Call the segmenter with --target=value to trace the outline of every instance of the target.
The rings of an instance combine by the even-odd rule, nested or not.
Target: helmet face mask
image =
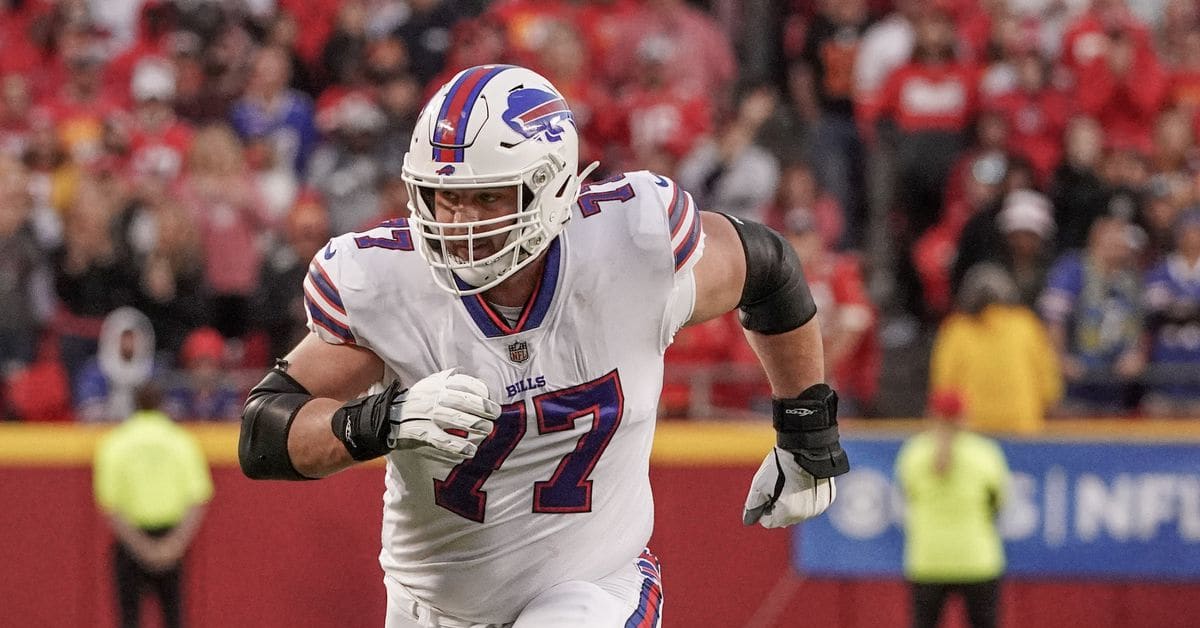
[[[578,173],[578,136],[570,110],[556,89],[544,78],[529,70],[513,66],[480,66],[465,70],[441,88],[420,115],[401,173],[409,191],[411,219],[418,250],[429,264],[438,287],[457,295],[476,294],[495,286],[537,258],[564,227],[577,196],[582,178]],[[437,220],[436,191],[460,191],[466,196],[481,189],[516,187],[516,202],[513,213],[476,220]],[[501,235],[505,239],[498,246],[494,244]]]
[[[495,210],[477,209],[470,214],[478,217],[472,220],[455,219],[454,214],[470,203],[473,208],[480,204],[472,199],[462,200],[484,192],[501,190],[506,188],[452,188],[446,189],[422,188],[411,221],[417,228],[420,239],[419,246],[442,288],[452,285],[458,294],[471,294],[475,287],[487,285],[500,276],[509,275],[526,256],[521,255],[522,232],[536,224],[537,216],[527,209],[521,209],[523,200],[528,198],[521,186],[512,186],[511,205],[503,214],[496,214]],[[444,199],[455,192],[462,193],[456,202]]]

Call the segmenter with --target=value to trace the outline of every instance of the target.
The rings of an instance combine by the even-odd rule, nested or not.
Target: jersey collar
[[[532,294],[522,309],[520,317],[515,324],[511,325],[484,300],[480,294],[462,296],[461,300],[470,316],[485,337],[493,338],[516,334],[538,327],[546,317],[558,286],[561,267],[561,237],[556,237],[547,249],[547,261]],[[462,281],[455,277],[456,282]]]

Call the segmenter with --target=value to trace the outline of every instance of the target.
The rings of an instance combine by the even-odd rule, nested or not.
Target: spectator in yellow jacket
[[[931,390],[952,389],[962,391],[967,409],[966,425],[971,429],[988,432],[1035,433],[1043,427],[1045,413],[1058,402],[1064,390],[1056,355],[1042,324],[1031,310],[1019,304],[1016,284],[1004,269],[994,264],[979,264],[968,271],[959,295],[956,312],[946,319],[939,330],[933,347],[930,380]]]

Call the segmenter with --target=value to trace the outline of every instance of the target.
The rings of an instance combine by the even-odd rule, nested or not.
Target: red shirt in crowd
[[[306,63],[312,64],[318,61],[337,21],[337,17],[342,1],[338,0],[277,0],[280,10],[287,11],[295,18],[297,27],[296,52]]]
[[[1170,107],[1183,107],[1191,111],[1200,110],[1200,68],[1190,68],[1177,70],[1171,74],[1168,84],[1166,101]]]
[[[156,32],[149,14],[157,8],[155,4],[147,3],[140,10],[137,38],[125,50],[109,61],[105,68],[105,83],[119,88],[123,87],[127,89],[138,63],[147,57],[158,57],[165,60],[170,58],[170,52],[167,47],[168,33],[165,27]],[[132,106],[132,99],[126,102]]]
[[[663,62],[670,70],[669,77],[673,84],[700,92],[711,99],[734,81],[737,75],[736,61],[729,38],[718,26],[713,17],[704,11],[686,6],[668,12],[647,10],[637,14],[637,19],[625,19],[618,23],[622,30],[606,59],[605,74],[620,83],[630,82],[636,79],[644,44],[653,39],[660,39],[667,49],[667,56]]]
[[[10,11],[0,12],[0,49],[3,53],[0,57],[0,75],[9,74],[19,74],[32,78],[36,73],[43,60],[43,55],[33,44],[30,37],[27,33],[29,22]]]
[[[1048,184],[1054,169],[1059,163],[1063,148],[1063,136],[1071,111],[1071,106],[1065,94],[1053,89],[1046,89],[1035,93],[1018,90],[999,96],[991,105],[1002,113],[1008,127],[1009,150],[1029,160],[1033,167],[1038,180],[1043,185]]]
[[[1168,106],[1181,108],[1191,113],[1193,117],[1193,127],[1200,138],[1200,69],[1194,68],[1176,70],[1170,77],[1167,91],[1166,102]]]
[[[804,273],[818,309],[821,313],[820,322],[825,333],[831,337],[835,326],[847,325],[864,330],[856,343],[836,363],[829,365],[832,372],[827,375],[841,395],[863,402],[869,402],[874,399],[877,390],[881,355],[876,337],[878,316],[867,292],[858,259],[854,256],[827,252],[817,262],[804,267]]]
[[[615,52],[628,25],[637,23],[645,16],[645,10],[638,0],[610,0],[606,2],[589,2],[577,7],[577,14],[574,25],[579,28],[587,46],[589,59],[598,60],[609,59]]]
[[[964,129],[976,113],[978,99],[977,92],[978,78],[977,71],[968,66],[951,63],[934,65],[912,62],[896,70],[888,79],[881,94],[879,109],[873,119],[893,118],[901,130],[908,133],[927,131],[960,131]]]
[[[130,169],[135,176],[156,175],[164,178],[169,181],[174,181],[180,174],[194,134],[193,129],[187,123],[177,120],[164,128],[156,130],[150,130],[138,127],[132,129],[130,137]]]
[[[706,94],[680,88],[634,88],[619,100],[619,109],[623,116],[621,123],[621,132],[625,145],[630,147],[638,154],[646,154],[645,151],[665,150],[676,158],[684,157],[711,127],[711,103]]]
[[[972,215],[970,206],[964,198],[960,198],[947,205],[942,220],[921,234],[912,247],[911,259],[922,287],[922,293],[925,304],[930,312],[939,316],[949,313],[952,305],[951,273],[957,253],[958,241],[963,227],[968,218]]]
[[[548,35],[549,30],[555,27],[556,23],[574,23],[576,16],[575,7],[564,0],[505,0],[498,2],[489,9],[489,13],[501,24],[505,25],[508,49],[514,61],[524,65],[536,64],[538,52]]]
[[[1150,131],[1167,89],[1167,76],[1157,57],[1150,32],[1134,16],[1122,7],[1113,7],[1108,9],[1088,11],[1068,28],[1063,40],[1062,63],[1074,76],[1073,99],[1081,112],[1096,118],[1106,131],[1107,138],[1111,143],[1146,150],[1150,149]],[[1117,46],[1128,45],[1132,50],[1131,66],[1119,75],[1112,69],[1113,60],[1119,58]]]
[[[205,282],[213,294],[249,296],[258,288],[261,255],[257,242],[260,233],[272,226],[263,203],[249,178],[220,179],[184,175],[176,192],[176,197],[188,208],[199,231],[203,254]]]
[[[1076,78],[1077,83],[1090,81],[1088,70],[1095,62],[1105,60],[1110,43],[1109,33],[1119,32],[1133,40],[1137,48],[1152,50],[1152,39],[1148,30],[1130,14],[1104,16],[1095,11],[1089,11],[1078,18],[1065,32],[1062,47],[1061,62]]]
[[[1151,149],[1151,133],[1168,88],[1168,77],[1152,51],[1147,49],[1137,51],[1131,68],[1123,77],[1114,73],[1106,59],[1100,58],[1084,68],[1080,76],[1086,78],[1077,82],[1074,99],[1080,111],[1095,118],[1105,130],[1108,141],[1115,145],[1128,146],[1147,151]]]
[[[956,20],[955,28],[958,35],[959,51],[961,58],[977,64],[983,64],[988,61],[987,56],[989,44],[992,38],[993,26],[993,17],[986,9],[973,2],[967,6],[963,6]]]
[[[507,45],[515,60],[534,67],[539,64],[538,52],[550,29],[558,23],[565,23],[578,30],[587,49],[589,59],[598,60],[609,59],[620,46],[631,28],[647,19],[647,10],[636,0],[615,0],[581,3],[562,0],[502,0],[489,8],[489,14],[506,27]],[[597,63],[594,71],[608,73],[613,69],[604,64]]]

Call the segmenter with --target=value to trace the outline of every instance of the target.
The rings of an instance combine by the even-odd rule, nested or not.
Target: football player
[[[559,92],[543,77],[523,67],[494,65],[466,69],[440,88],[419,118],[402,172],[410,193],[411,218],[391,220],[370,231],[336,236],[314,258],[304,285],[310,334],[250,392],[243,417],[239,452],[242,470],[253,479],[318,479],[365,460],[387,456],[382,562],[388,599],[386,627],[512,626],[516,628],[659,626],[664,603],[657,560],[646,547],[654,521],[648,470],[666,349],[677,329],[741,308],[743,325],[772,385],[777,443],[755,475],[743,512],[744,523],[782,527],[822,513],[835,498],[834,477],[849,470],[836,430],[837,395],[823,381],[821,343],[814,305],[792,248],[776,233],[758,224],[700,210],[670,179],[643,170],[583,185],[594,164],[580,172],[575,120]]]

